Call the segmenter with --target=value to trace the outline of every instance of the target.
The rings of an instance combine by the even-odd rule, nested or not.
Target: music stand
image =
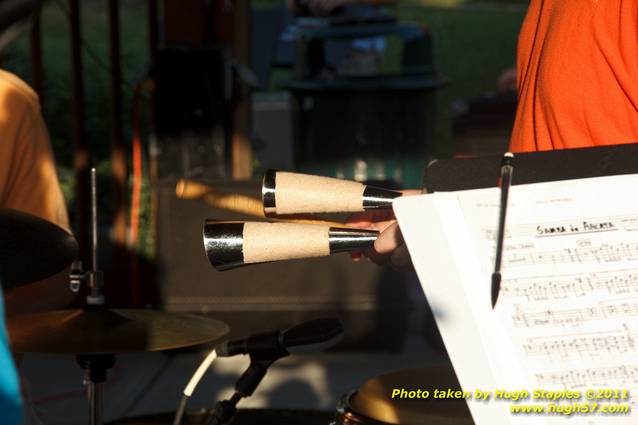
[[[605,176],[638,173],[638,143],[589,148],[571,149],[515,154],[513,185]],[[502,155],[492,155],[474,158],[436,160],[429,163],[425,171],[424,186],[428,192],[464,190],[495,187],[499,178]]]

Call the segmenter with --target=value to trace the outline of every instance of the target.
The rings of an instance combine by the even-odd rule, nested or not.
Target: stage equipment
[[[154,126],[156,137],[156,145],[152,155],[157,161],[157,178],[161,180],[178,178],[182,176],[188,176],[192,178],[222,178],[228,175],[230,153],[229,149],[233,126],[232,119],[232,99],[234,95],[234,79],[231,62],[221,47],[192,48],[165,47],[157,51],[153,74],[155,82],[154,108],[155,112]]]
[[[202,376],[217,356],[226,357],[242,354],[249,354],[251,361],[250,366],[239,379],[235,386],[236,392],[230,400],[220,401],[211,413],[210,423],[225,423],[236,414],[236,404],[241,398],[250,396],[264,377],[269,366],[277,360],[293,353],[320,351],[331,347],[341,340],[344,331],[343,326],[338,319],[330,318],[322,318],[308,321],[294,326],[283,331],[273,331],[252,335],[243,339],[226,342],[210,353],[200,365],[184,390],[173,424],[180,425],[189,399]]]
[[[62,311],[55,311],[15,316],[8,320],[7,327],[13,352],[67,353],[76,354],[76,359],[81,368],[85,370],[85,379],[89,404],[89,425],[102,425],[102,385],[106,380],[108,371],[115,362],[114,354],[133,351],[154,351],[185,347],[213,341],[225,335],[230,330],[226,324],[212,319],[185,315],[178,315],[142,310],[110,310],[105,307],[102,273],[97,264],[97,249],[98,243],[97,224],[98,220],[96,170],[91,168],[91,268],[83,273],[80,265],[76,264],[72,271],[70,288],[78,292],[80,284],[88,285],[85,309]]]
[[[251,396],[263,379],[269,367],[277,360],[288,355],[293,352],[314,351],[327,349],[337,343],[343,334],[343,327],[337,319],[317,319],[291,327],[285,331],[274,331],[258,335],[253,335],[241,341],[234,341],[227,345],[224,349],[229,355],[231,351],[246,351],[250,356],[250,364],[246,371],[240,376],[235,385],[235,393],[227,400],[218,401],[206,425],[222,425],[230,422],[237,412],[236,404],[242,399]]]
[[[37,281],[56,274],[72,263],[78,253],[78,244],[71,234],[54,224],[30,214],[10,209],[0,209],[0,282],[5,290],[16,286]]]
[[[409,425],[442,424],[469,425],[473,424],[465,399],[442,399],[434,398],[434,391],[462,391],[451,365],[447,367],[433,367],[403,370],[387,373],[369,380],[358,389],[345,395],[338,404],[334,425],[388,425],[392,424]],[[429,398],[417,397],[417,393],[423,395],[424,390],[428,392]],[[403,398],[400,390],[405,390]],[[411,391],[413,396],[409,398]]]
[[[217,348],[217,352],[220,357],[227,357],[244,354],[275,357],[280,358],[292,353],[319,351],[326,349],[336,344],[343,336],[344,331],[343,326],[338,319],[329,318],[311,320],[294,326],[283,331],[274,331],[252,335],[248,338],[224,342]]]
[[[222,322],[201,316],[170,313],[147,310],[119,309],[88,310],[78,309],[37,313],[11,318],[8,322],[12,351],[21,352],[83,354],[95,354],[169,350],[203,344],[220,338],[228,333],[228,326]]]
[[[336,228],[324,225],[318,225],[291,223],[237,222],[221,222],[213,220],[206,220],[203,230],[204,247],[210,263],[220,272],[245,265],[283,260],[326,256],[334,253],[357,251],[373,246],[379,231],[358,229]]]
[[[358,182],[334,178],[271,170],[267,170],[263,178],[262,187],[262,199],[264,212],[268,217],[285,214],[314,213],[335,213],[358,212],[374,209],[391,209],[393,199],[402,196],[402,192],[362,184]]]

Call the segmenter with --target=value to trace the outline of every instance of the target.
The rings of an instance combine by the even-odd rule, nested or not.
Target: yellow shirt
[[[37,95],[28,85],[13,74],[0,70],[0,207],[15,209],[38,216],[69,230],[68,214],[57,176],[48,133],[41,114],[39,101]]]

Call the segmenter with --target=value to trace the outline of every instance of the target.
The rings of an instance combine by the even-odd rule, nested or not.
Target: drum
[[[331,425],[389,425],[393,424],[410,425],[469,425],[473,424],[465,399],[433,398],[434,390],[449,392],[460,390],[460,386],[452,368],[430,367],[397,371],[385,374],[367,381],[358,390],[346,394],[338,404],[335,419]],[[405,390],[401,399],[396,391]],[[428,398],[423,398],[424,391],[428,391]],[[391,397],[395,391],[395,398]]]

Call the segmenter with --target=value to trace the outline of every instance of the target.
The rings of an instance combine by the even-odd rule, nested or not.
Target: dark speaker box
[[[223,178],[227,175],[228,147],[232,131],[231,106],[232,84],[231,65],[222,49],[213,47],[197,49],[166,48],[158,50],[153,74],[156,86],[154,100],[154,124],[157,140],[155,157],[157,161],[157,172],[159,180],[170,180],[186,176],[205,179]]]
[[[167,311],[204,313],[228,323],[231,328],[231,337],[284,327],[312,318],[329,316],[338,317],[343,321],[346,333],[340,347],[397,350],[401,349],[406,331],[411,307],[406,276],[387,268],[378,267],[365,259],[354,263],[348,254],[337,254],[329,257],[260,264],[222,272],[216,271],[210,264],[205,254],[202,239],[202,226],[206,218],[229,220],[255,220],[255,218],[214,208],[202,200],[186,200],[175,197],[175,183],[164,182],[155,187],[158,199],[157,230],[157,255],[161,305]],[[260,197],[260,182],[248,182],[209,181],[216,191]]]

